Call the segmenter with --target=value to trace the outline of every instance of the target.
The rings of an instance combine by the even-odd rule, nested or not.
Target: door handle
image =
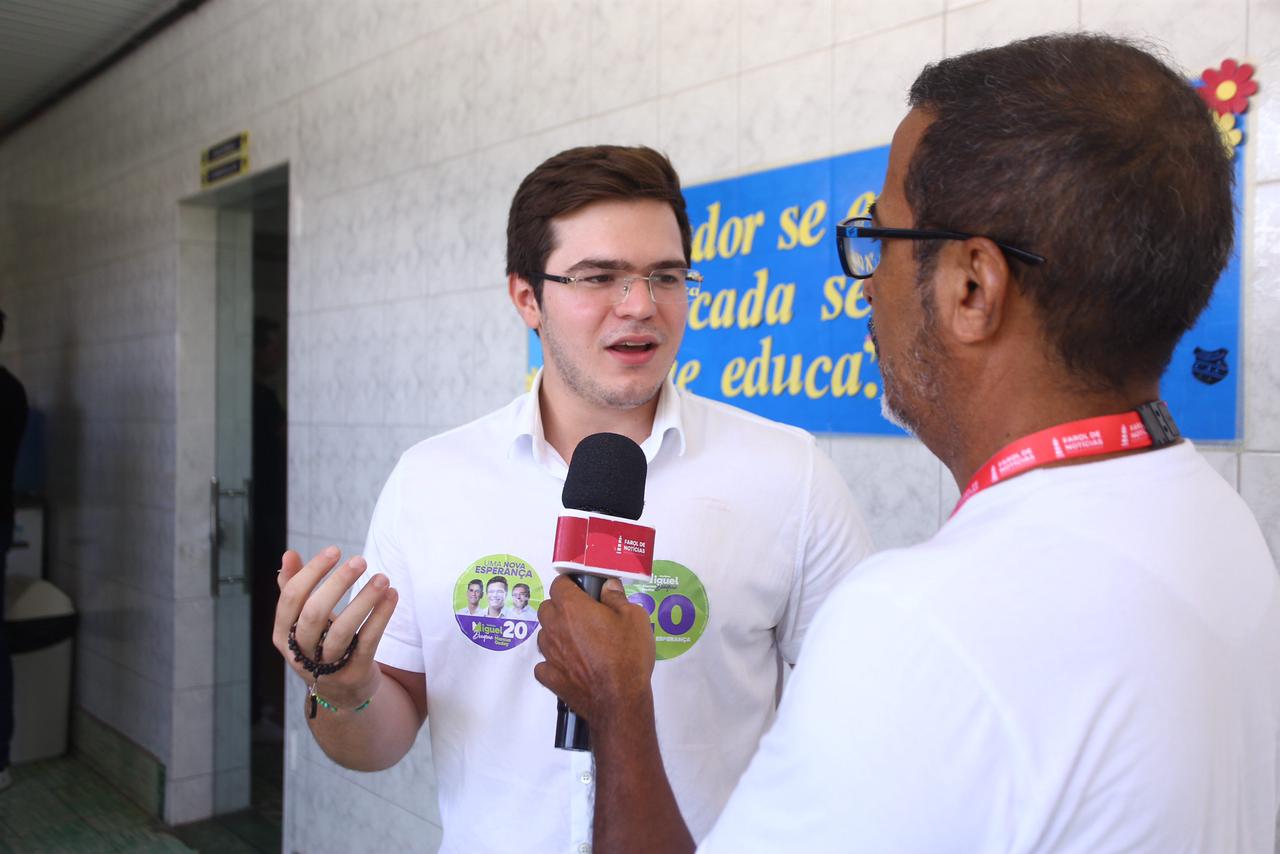
[[[246,478],[241,488],[221,488],[218,476],[212,476],[210,483],[210,570],[211,596],[217,598],[220,594],[220,586],[230,584],[244,584],[248,577],[243,568],[248,566],[251,558],[249,546],[251,539],[250,507],[252,496],[252,481]],[[223,498],[243,499],[242,518],[244,525],[242,571],[240,575],[222,576],[219,572],[219,553],[223,540],[220,504]]]

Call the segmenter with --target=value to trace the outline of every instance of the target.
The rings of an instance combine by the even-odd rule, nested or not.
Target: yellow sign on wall
[[[202,187],[207,187],[214,183],[247,173],[249,169],[249,135],[246,131],[213,144],[201,152],[200,165]]]

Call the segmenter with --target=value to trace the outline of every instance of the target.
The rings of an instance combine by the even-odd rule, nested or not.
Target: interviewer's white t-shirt
[[[817,616],[775,722],[702,849],[712,852],[807,850],[877,852],[1273,852],[1275,839],[1280,715],[1280,592],[1275,565],[1252,515],[1236,493],[1187,444],[1101,462],[1033,471],[976,494],[928,543],[877,555],[843,583]]]

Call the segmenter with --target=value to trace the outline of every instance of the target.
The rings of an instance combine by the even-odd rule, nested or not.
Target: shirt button
[[[592,782],[593,778],[591,771],[584,771],[580,776],[580,781],[584,784],[588,785]]]
[[[590,843],[584,842],[577,847],[578,854],[590,854],[592,847]]]

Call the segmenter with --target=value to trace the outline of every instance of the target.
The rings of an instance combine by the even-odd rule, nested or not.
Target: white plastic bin
[[[14,673],[14,732],[11,747],[11,761],[17,763],[60,756],[66,752],[72,675],[72,653],[76,614],[70,598],[47,580],[18,576],[5,579],[6,625]]]

